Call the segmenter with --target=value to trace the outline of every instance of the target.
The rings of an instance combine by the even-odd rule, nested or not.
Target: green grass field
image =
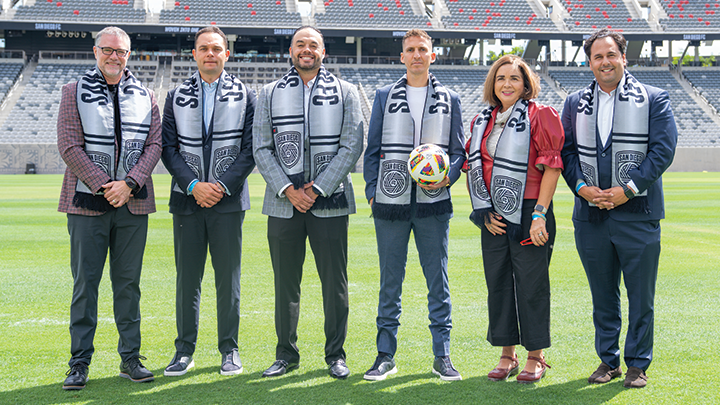
[[[509,382],[488,382],[486,375],[498,361],[500,351],[485,341],[487,325],[486,290],[481,264],[479,231],[467,218],[471,207],[462,183],[454,188],[455,217],[451,222],[449,273],[453,304],[452,360],[465,379],[458,382],[444,383],[430,373],[433,358],[427,317],[426,287],[412,242],[410,247],[397,356],[398,374],[375,384],[361,379],[375,358],[375,322],[379,277],[373,223],[363,197],[361,176],[354,175],[359,212],[350,218],[350,320],[346,348],[351,375],[346,381],[331,380],[324,365],[321,295],[311,253],[306,260],[299,338],[302,359],[300,369],[277,379],[261,379],[261,372],[274,361],[273,279],[266,239],[266,217],[261,214],[264,181],[255,173],[250,178],[252,205],[244,225],[240,353],[246,372],[233,378],[218,375],[221,357],[217,350],[214,278],[209,262],[206,269],[195,369],[180,378],[165,378],[161,373],[174,353],[175,321],[174,315],[175,277],[172,240],[172,220],[167,207],[170,176],[155,175],[158,211],[151,216],[142,280],[142,328],[144,364],[158,376],[152,384],[135,384],[118,377],[117,333],[113,323],[111,293],[107,270],[100,287],[99,322],[89,383],[83,391],[66,392],[61,389],[69,357],[69,308],[72,289],[66,216],[56,211],[62,175],[0,176],[0,404],[161,403],[386,404],[531,403],[535,404],[664,403],[720,403],[718,345],[720,338],[720,173],[671,173],[664,176],[667,219],[662,222],[663,236],[655,309],[655,359],[649,371],[649,386],[640,390],[623,389],[622,378],[601,386],[589,386],[585,379],[600,364],[595,354],[589,287],[575,249],[571,219],[572,195],[562,182],[554,199],[558,230],[551,270],[553,346],[545,352],[552,368],[539,384],[527,386]],[[526,354],[520,347],[518,353],[522,361]]]

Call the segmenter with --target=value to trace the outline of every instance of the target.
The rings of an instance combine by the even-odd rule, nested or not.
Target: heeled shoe
[[[518,374],[519,368],[519,362],[517,357],[512,357],[504,355],[500,359],[507,359],[512,361],[512,366],[505,368],[495,367],[488,375],[488,379],[492,381],[501,381],[505,380],[509,377]]]
[[[542,366],[542,370],[538,372],[528,372],[524,370],[520,373],[516,379],[520,383],[534,383],[540,381],[544,376],[548,368],[552,368],[544,361],[544,358],[540,358],[532,356],[528,356],[528,360],[533,360],[537,362]]]

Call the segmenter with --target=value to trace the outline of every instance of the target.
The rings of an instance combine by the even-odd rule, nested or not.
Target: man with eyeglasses
[[[140,325],[140,291],[139,284],[148,226],[148,214],[155,212],[154,194],[151,173],[160,158],[161,149],[160,116],[154,95],[125,68],[131,44],[128,34],[116,27],[108,27],[97,33],[93,50],[97,64],[77,81],[63,86],[57,126],[57,142],[60,153],[67,166],[62,187],[58,211],[67,213],[70,241],[71,269],[74,283],[70,313],[71,357],[63,386],[64,390],[79,390],[84,388],[88,379],[88,370],[94,350],[93,341],[97,324],[98,288],[109,249],[115,321],[119,336],[118,349],[121,359],[120,376],[135,382],[151,382],[155,376],[140,362],[146,358],[139,354],[141,344]]]

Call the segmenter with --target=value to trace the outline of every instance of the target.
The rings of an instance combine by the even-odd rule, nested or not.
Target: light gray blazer
[[[333,194],[340,184],[344,184],[344,192],[348,202],[348,208],[319,210],[310,210],[316,217],[334,217],[356,213],[354,193],[350,173],[361,155],[363,147],[363,125],[360,99],[356,86],[340,79],[344,105],[344,115],[338,152],[326,169],[321,172],[314,181],[316,186],[328,195]],[[291,182],[282,169],[281,164],[275,155],[275,144],[272,132],[270,102],[272,91],[276,82],[264,86],[258,96],[253,125],[253,153],[258,168],[266,183],[266,187],[262,213],[269,216],[281,218],[291,218],[293,214],[293,207],[287,197],[277,195],[282,189]],[[304,168],[307,174],[310,170],[309,155],[306,150]]]

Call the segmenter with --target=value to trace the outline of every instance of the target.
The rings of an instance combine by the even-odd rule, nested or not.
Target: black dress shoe
[[[289,363],[284,360],[276,360],[270,367],[263,372],[262,377],[275,377],[283,375],[290,371],[297,369],[299,365],[296,363]]]
[[[332,362],[329,366],[329,373],[331,377],[338,379],[345,379],[350,373],[349,369],[343,359],[339,359]]]
[[[88,368],[87,364],[83,363],[76,363],[66,373],[67,377],[64,381],[62,389],[67,390],[80,390],[84,388],[88,380]]]

